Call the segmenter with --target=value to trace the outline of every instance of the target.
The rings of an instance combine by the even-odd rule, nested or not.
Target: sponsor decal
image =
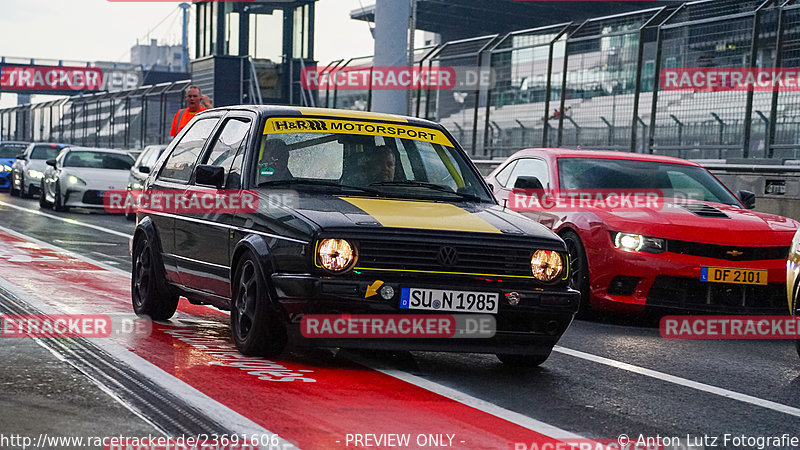
[[[662,90],[690,91],[795,91],[800,90],[800,68],[713,68],[700,67],[696,68],[670,68],[664,69],[660,72],[659,83]]]
[[[670,339],[800,339],[800,316],[710,316],[666,316],[660,319],[660,333],[663,338]]]
[[[375,123],[341,119],[303,118],[269,118],[265,126],[264,134],[287,133],[329,133],[377,136],[406,139],[412,139],[447,146],[453,145],[441,131],[433,129],[408,125]]]

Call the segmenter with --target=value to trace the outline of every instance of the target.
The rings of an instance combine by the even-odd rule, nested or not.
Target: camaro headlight
[[[43,178],[44,174],[40,171],[32,169],[27,170],[27,172],[30,177],[35,179],[39,179]]]
[[[353,244],[343,239],[323,239],[319,244],[317,252],[318,259],[322,267],[333,272],[340,272],[349,269],[355,260],[356,255]]]
[[[660,253],[666,251],[666,241],[663,239],[643,236],[643,235],[628,233],[616,232],[612,234],[612,239],[615,247],[627,251],[639,252]]]
[[[12,169],[13,168],[7,165],[3,164],[1,167],[2,167],[2,171],[11,171]]]
[[[540,281],[551,281],[558,277],[564,268],[564,263],[562,257],[558,252],[549,250],[538,250],[533,253],[531,260],[531,268],[533,276]]]
[[[86,185],[85,181],[73,175],[70,175],[68,178],[68,182],[73,185],[76,184]]]

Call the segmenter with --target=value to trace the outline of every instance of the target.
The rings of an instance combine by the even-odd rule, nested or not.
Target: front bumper
[[[277,298],[289,318],[291,335],[295,338],[322,346],[396,350],[438,351],[547,355],[569,325],[579,306],[579,292],[562,287],[539,289],[528,286],[500,283],[496,281],[462,280],[433,281],[401,277],[393,278],[380,278],[385,284],[394,287],[395,296],[387,300],[378,295],[366,297],[367,289],[377,278],[348,279],[316,277],[311,275],[275,274],[271,277]],[[303,316],[311,314],[463,314],[458,312],[404,309],[399,307],[401,290],[405,287],[484,292],[495,292],[499,294],[498,312],[494,315],[497,327],[494,338],[407,338],[307,339],[300,335],[300,322]],[[522,295],[518,305],[509,304],[504,294],[513,291]]]
[[[655,254],[622,251],[614,248],[597,250],[589,261],[590,283],[593,309],[616,312],[642,312],[646,308],[661,308],[710,313],[761,314],[787,314],[785,287],[786,266],[785,260],[732,261],[667,252]],[[767,285],[752,285],[701,281],[701,271],[703,267],[720,267],[738,269],[768,270]],[[599,260],[603,261],[602,265],[592,263]]]
[[[69,187],[64,195],[64,205],[69,207],[90,208],[104,208],[103,195],[105,191],[103,190],[99,190],[90,186],[83,186],[79,187]]]

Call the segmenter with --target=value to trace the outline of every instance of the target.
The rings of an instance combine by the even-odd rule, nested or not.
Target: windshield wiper
[[[455,195],[468,200],[474,201],[479,203],[485,200],[474,194],[465,193],[452,190],[446,186],[432,183],[409,180],[405,180],[403,181],[387,181],[371,183],[369,186],[408,186],[429,188],[437,191]]]
[[[291,185],[297,184],[302,185],[333,187],[341,189],[349,189],[371,194],[381,194],[378,190],[362,187],[342,184],[332,181],[313,179],[284,179],[282,180],[276,180],[266,181],[258,184],[258,187],[278,186]]]

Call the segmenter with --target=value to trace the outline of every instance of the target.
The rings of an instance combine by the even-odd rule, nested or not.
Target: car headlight
[[[68,180],[69,184],[73,185],[78,184],[82,185],[86,185],[85,181],[73,175],[68,176]]]
[[[27,170],[27,172],[30,177],[34,179],[39,179],[43,178],[44,174],[40,171],[32,169]]]
[[[325,269],[334,272],[341,272],[347,270],[353,265],[356,256],[354,246],[346,240],[342,239],[324,239],[318,244],[317,254],[318,260],[321,266]]]
[[[560,275],[564,268],[564,263],[562,257],[557,251],[545,250],[538,250],[533,253],[531,260],[531,268],[533,276],[540,281],[551,281]]]
[[[143,189],[143,185],[142,184],[138,182],[133,182],[135,183],[130,184],[130,189],[135,190],[139,190]]]
[[[628,233],[617,232],[612,234],[612,239],[615,247],[622,250],[636,252],[660,253],[666,251],[666,241],[663,239],[643,236],[643,235]]]
[[[4,164],[0,167],[2,167],[2,171],[11,171],[12,169],[13,168],[7,165]]]

